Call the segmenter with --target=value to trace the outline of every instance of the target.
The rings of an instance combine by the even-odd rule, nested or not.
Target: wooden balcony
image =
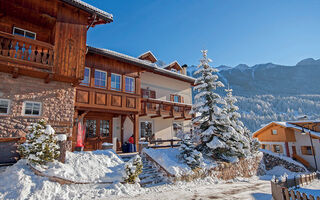
[[[0,64],[3,65],[8,66],[16,71],[21,70],[26,70],[31,69],[36,70],[40,72],[52,73],[54,70],[54,56],[53,45],[43,42],[19,36],[14,35],[0,31]]]
[[[148,98],[145,98],[141,99],[141,107],[140,116],[149,116],[152,118],[156,118],[161,117],[165,119],[173,118],[179,120],[177,119],[181,119],[190,120],[192,117],[189,113],[191,109],[191,105],[182,103],[178,103],[160,100]]]
[[[84,110],[96,111],[100,112],[101,111],[105,111],[119,113],[138,113],[140,109],[140,94],[134,94],[104,89],[95,88],[91,87],[83,86],[76,86],[76,101],[75,105],[77,109]]]

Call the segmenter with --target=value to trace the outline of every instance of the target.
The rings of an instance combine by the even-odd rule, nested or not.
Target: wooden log
[[[289,188],[284,188],[283,190],[285,198],[285,200],[290,200],[290,195],[288,189]]]
[[[296,200],[296,196],[293,190],[290,191],[290,196],[291,200]]]

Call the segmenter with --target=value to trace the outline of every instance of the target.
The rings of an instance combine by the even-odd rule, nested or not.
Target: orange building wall
[[[259,141],[264,142],[294,142],[296,141],[294,133],[294,130],[283,127],[275,124],[261,131],[257,136],[254,137],[258,138]],[[272,134],[272,130],[277,130],[277,134],[275,135]]]

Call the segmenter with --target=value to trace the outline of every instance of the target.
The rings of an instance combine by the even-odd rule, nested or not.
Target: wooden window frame
[[[303,155],[311,155],[310,156],[314,155],[314,148],[313,150],[312,146],[301,146],[300,148],[301,150],[301,154]],[[310,147],[311,151],[311,154],[309,154],[308,150],[306,149],[309,147]]]
[[[125,82],[125,88],[124,86],[125,92],[131,93],[135,93],[136,89],[135,84],[136,81],[134,77],[126,76],[124,76]],[[132,85],[133,89],[132,91],[128,91],[126,88],[127,84],[127,78],[133,80],[133,81]]]
[[[181,95],[175,94],[170,94],[170,101],[177,103],[184,103],[184,99]],[[179,101],[178,102],[174,101],[174,98],[177,97],[179,98]]]
[[[281,144],[273,144],[272,146],[273,148],[273,152],[276,153],[283,153],[283,148]],[[279,152],[276,151],[276,146],[279,146]]]
[[[91,77],[91,68],[89,67],[85,67],[85,71],[87,68],[89,71],[88,83],[83,83],[81,80],[80,85],[85,86],[90,86],[91,80],[90,81]]]
[[[272,129],[271,132],[272,135],[278,135],[278,131],[276,129]]]
[[[13,30],[12,34],[14,35],[16,35],[18,34],[15,34],[15,30],[19,30],[24,32],[24,36],[18,35],[18,36],[24,37],[30,39],[36,40],[37,33],[36,35],[36,33],[22,28],[16,27],[14,25]],[[29,37],[26,37],[26,34],[27,32],[33,34],[34,34],[35,38],[34,36],[34,39]]]
[[[105,71],[97,69],[95,69],[94,72],[94,81],[93,85],[95,88],[106,89],[107,87],[107,79],[108,73]],[[105,85],[103,86],[99,86],[101,85],[97,86],[95,83],[96,78],[95,75],[96,71],[99,72],[105,73]],[[90,86],[90,83],[89,84]]]
[[[116,91],[121,91],[122,89],[122,75],[120,74],[115,73],[111,73],[110,77],[111,77],[110,89]],[[112,75],[119,76],[120,78],[120,82],[119,80],[120,84],[120,88],[119,89],[115,88],[112,87]]]
[[[8,103],[7,112],[5,113],[0,113],[0,115],[8,115],[10,112],[11,102],[12,101],[8,99],[4,99],[0,98],[0,101],[4,101]]]
[[[23,104],[22,115],[25,116],[32,116],[37,117],[42,115],[42,104],[41,102],[31,101],[24,101]],[[32,108],[32,112],[33,112],[33,108],[34,104],[39,104],[39,115],[31,114],[27,114],[25,113],[26,109],[26,105],[27,103],[31,103],[33,104]]]

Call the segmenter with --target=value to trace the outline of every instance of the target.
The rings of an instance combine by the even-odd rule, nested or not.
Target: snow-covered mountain
[[[259,64],[249,67],[248,65],[242,64],[233,67],[225,66],[225,65],[217,67],[220,80],[227,86],[233,89],[234,95],[238,97],[238,104],[243,120],[250,130],[255,131],[263,124],[276,120],[295,120],[300,115],[308,115],[310,119],[320,119],[320,59],[316,60],[312,58],[302,60],[293,66],[287,66],[270,63],[263,64]],[[188,66],[188,75],[192,75],[197,66]],[[217,92],[222,96],[225,94],[223,89]]]

